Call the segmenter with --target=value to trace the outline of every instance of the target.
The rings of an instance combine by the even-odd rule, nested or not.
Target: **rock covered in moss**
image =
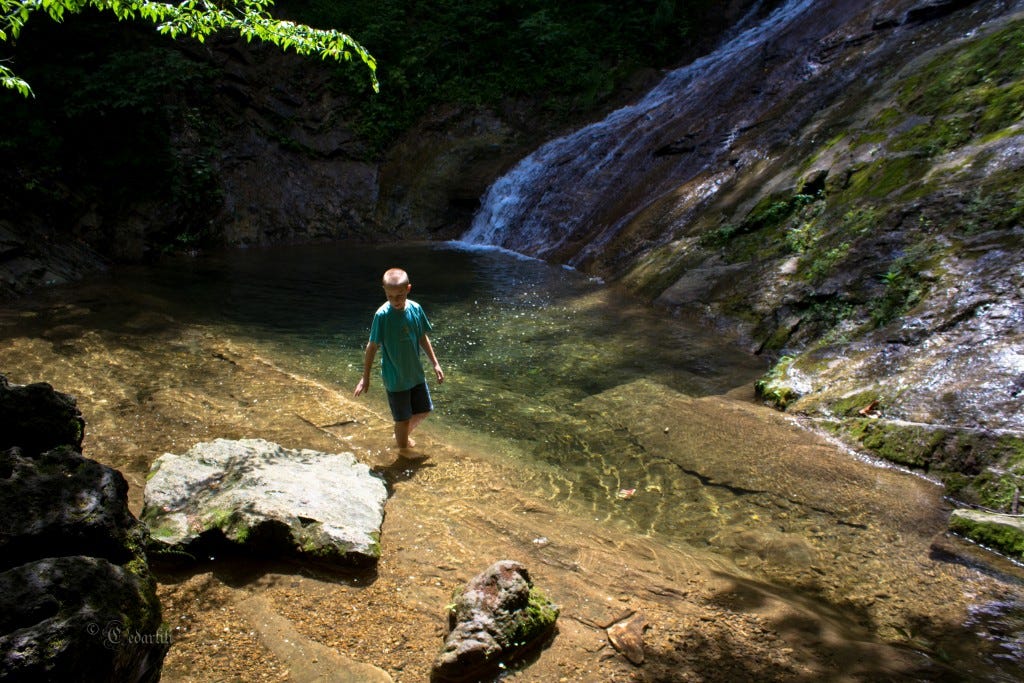
[[[171,637],[162,627],[160,606],[144,552],[148,534],[127,508],[127,483],[119,472],[84,457],[78,451],[84,426],[73,398],[54,391],[49,385],[12,386],[0,376],[0,410],[4,424],[3,448],[0,452],[0,680],[78,680],[157,681]]]
[[[470,581],[460,594],[456,596],[449,612],[449,630],[444,646],[433,667],[432,680],[453,682],[476,680],[496,672],[500,666],[509,664],[546,640],[555,628],[560,609],[534,587],[526,568],[517,561],[503,560],[496,563]]]
[[[154,461],[145,490],[142,518],[149,526],[155,546],[168,549],[188,551],[197,547],[208,548],[227,543],[227,547],[255,551],[268,556],[293,556],[349,564],[368,564],[380,558],[379,540],[387,494],[384,482],[350,453],[325,453],[306,449],[294,450],[260,439],[230,440],[220,439],[196,445],[183,455],[165,454]]]
[[[1003,514],[977,510],[957,509],[950,514],[949,529],[982,545],[1019,560],[1024,560],[1024,516]]]

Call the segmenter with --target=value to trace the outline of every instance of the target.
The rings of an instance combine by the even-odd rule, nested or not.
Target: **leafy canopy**
[[[58,22],[62,21],[65,15],[78,13],[88,8],[114,14],[119,20],[145,19],[154,23],[159,33],[173,37],[186,36],[202,42],[216,30],[232,30],[250,41],[255,38],[272,43],[285,50],[290,49],[301,55],[317,55],[324,59],[351,61],[355,55],[368,67],[374,92],[379,90],[376,74],[376,62],[373,56],[350,36],[340,31],[316,29],[304,24],[273,18],[268,11],[274,0],[185,0],[176,4],[146,0],[0,0],[0,42],[11,42],[16,40],[25,24],[33,15],[43,14]],[[0,85],[29,97],[32,93],[29,84],[0,61]]]

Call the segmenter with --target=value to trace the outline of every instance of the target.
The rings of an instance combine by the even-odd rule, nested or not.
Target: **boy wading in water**
[[[381,373],[395,425],[394,432],[398,448],[403,452],[415,445],[409,434],[428,416],[433,407],[420,359],[420,349],[424,351],[432,364],[438,383],[444,382],[444,374],[427,335],[432,328],[422,308],[407,297],[411,287],[408,275],[403,269],[391,268],[383,274],[383,287],[388,301],[376,311],[371,326],[369,340],[365,348],[363,374],[354,391],[355,398],[370,389],[370,374],[378,348],[382,349]]]

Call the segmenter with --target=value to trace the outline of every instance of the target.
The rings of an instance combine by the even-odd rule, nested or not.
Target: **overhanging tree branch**
[[[43,14],[60,23],[66,15],[79,13],[88,7],[114,14],[119,20],[144,19],[154,23],[159,33],[175,38],[186,36],[202,42],[213,33],[220,30],[233,31],[249,41],[257,39],[274,44],[284,50],[291,50],[301,55],[316,55],[326,60],[351,61],[358,57],[368,68],[373,89],[379,91],[374,57],[354,39],[341,31],[320,29],[274,18],[269,12],[274,0],[185,0],[179,3],[156,2],[147,0],[0,0],[0,42],[13,42],[18,38],[26,22],[34,15]],[[29,84],[0,61],[0,86],[16,90],[27,97],[32,94]]]

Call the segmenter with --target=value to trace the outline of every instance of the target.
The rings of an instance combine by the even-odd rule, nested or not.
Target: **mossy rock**
[[[755,383],[755,391],[757,396],[779,409],[784,410],[803,395],[787,380],[787,373],[795,358],[788,356],[782,356],[770,370]]]
[[[518,562],[503,559],[472,579],[463,590],[456,592],[448,609],[449,629],[443,648],[436,659],[431,674],[431,681],[456,683],[492,679],[503,668],[522,658],[525,654],[547,641],[555,629],[560,609],[534,586],[526,568]]]
[[[1024,560],[1024,516],[1003,514],[974,510],[957,509],[953,511],[950,517],[949,526],[950,531],[963,536],[984,546],[1019,560]]]
[[[864,448],[878,457],[891,462],[917,468],[926,468],[930,465],[933,454],[946,437],[946,432],[919,425],[908,425],[870,418],[852,420],[845,424],[844,431]]]

